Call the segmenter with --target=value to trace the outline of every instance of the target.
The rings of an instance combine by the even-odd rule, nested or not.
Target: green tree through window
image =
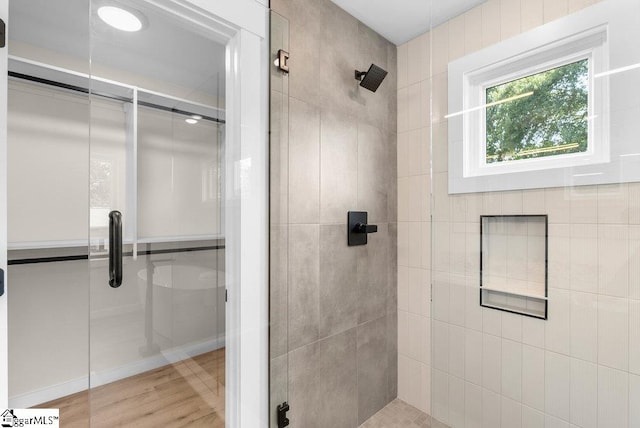
[[[584,152],[588,149],[588,60],[585,59],[539,73],[498,85],[486,89],[486,104],[500,103],[486,108],[486,163],[492,163]],[[499,102],[531,92],[531,95],[503,102]]]

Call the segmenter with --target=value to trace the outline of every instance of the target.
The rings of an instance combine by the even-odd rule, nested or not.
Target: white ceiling
[[[448,20],[486,1],[485,0],[358,0],[331,0],[336,4],[394,44],[399,45],[404,43]]]

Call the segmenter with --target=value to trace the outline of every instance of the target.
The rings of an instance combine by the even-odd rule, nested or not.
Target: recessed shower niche
[[[481,306],[543,319],[547,318],[547,251],[548,221],[546,215],[498,215],[494,216],[480,216],[480,238],[481,242],[480,261],[480,302]]]

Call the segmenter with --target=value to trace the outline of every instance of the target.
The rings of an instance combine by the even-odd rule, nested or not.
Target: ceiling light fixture
[[[119,30],[129,32],[135,32],[141,30],[143,27],[143,23],[142,19],[132,12],[119,7],[111,6],[101,6],[97,12],[98,16],[107,24]]]
[[[198,123],[198,120],[197,120],[193,118],[189,118],[185,119],[185,122],[192,125]]]
[[[201,120],[203,117],[200,115],[192,115],[191,118],[195,120]]]

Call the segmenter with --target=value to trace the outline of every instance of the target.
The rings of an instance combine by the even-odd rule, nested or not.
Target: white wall
[[[175,116],[167,112],[144,108],[139,110],[138,119],[138,234],[141,239],[149,238],[202,236],[221,235],[220,218],[222,206],[219,177],[221,171],[220,156],[221,148],[218,138],[220,125],[213,122],[201,120],[195,125],[186,124],[184,116]]]
[[[89,104],[88,97],[62,90],[12,80],[9,86],[8,157],[13,160],[8,167],[9,201],[9,248],[86,245],[88,227],[86,209],[91,199],[91,227],[98,230],[102,224],[106,232],[108,211],[116,208],[125,214],[125,237],[132,238],[131,222],[138,221],[138,239],[203,237],[220,234],[220,193],[218,188],[219,160],[218,125],[205,120],[190,126],[183,117],[162,111],[140,108],[138,116],[138,180],[127,173],[127,159],[131,152],[131,142],[127,137],[127,115],[123,103],[96,98]],[[88,194],[86,178],[90,170],[95,183],[105,178],[96,175],[105,165],[110,169],[109,181],[98,186],[91,183],[93,195]],[[130,215],[126,196],[134,191],[136,185],[138,198],[138,219]],[[91,126],[91,151],[86,144]],[[90,150],[91,166],[86,162]],[[100,232],[94,231],[91,238],[97,237]]]
[[[399,270],[399,397],[454,427],[639,427],[640,343],[640,183],[449,195],[447,189],[447,85],[447,62],[594,4],[592,0],[491,0],[398,48],[399,94],[398,104]],[[549,214],[549,319],[545,321],[479,307],[479,215],[484,214],[544,214]],[[616,7],[632,7],[628,12],[638,14],[638,2],[619,0]],[[628,87],[629,92],[637,93],[640,88]],[[638,121],[630,118],[629,126]]]
[[[163,94],[211,106],[225,105],[223,97],[215,98],[203,91],[194,91],[194,88],[163,80],[156,77],[116,68],[109,64],[98,63],[93,59],[89,68],[88,57],[83,58],[55,51],[20,41],[12,40],[11,47],[11,55],[18,57],[80,73],[127,84]],[[121,94],[132,95],[123,88],[119,88]],[[94,89],[98,90],[96,82]]]
[[[8,166],[8,204],[9,244],[38,245],[47,241],[73,241],[86,243],[88,227],[86,209],[88,205],[87,176],[89,170],[87,162],[89,151],[87,142],[89,134],[89,103],[87,97],[66,92],[38,87],[34,85],[12,81],[9,85],[8,116],[8,158],[13,161]]]

